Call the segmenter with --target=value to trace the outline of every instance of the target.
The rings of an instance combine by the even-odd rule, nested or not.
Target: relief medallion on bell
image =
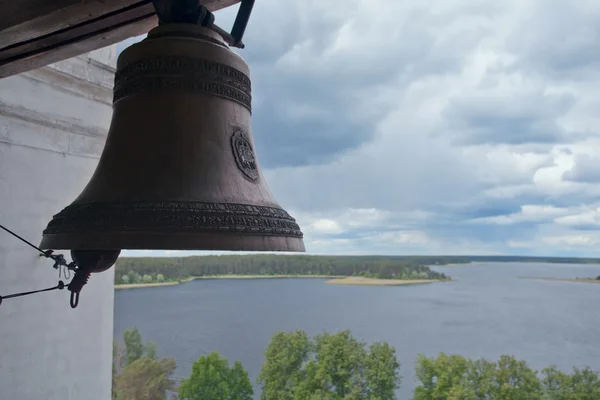
[[[258,179],[259,175],[257,163],[254,151],[247,133],[241,130],[237,130],[232,134],[231,143],[233,152],[238,168],[243,172],[245,176],[254,181],[254,180]]]

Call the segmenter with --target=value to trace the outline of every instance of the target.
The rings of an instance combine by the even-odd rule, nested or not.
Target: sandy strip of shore
[[[205,276],[201,276],[193,278],[195,279],[275,279],[298,278],[309,278],[332,279],[339,278],[342,276],[328,275],[297,275],[290,274],[286,275],[225,275]]]
[[[340,276],[330,275],[213,275],[208,275],[206,276],[192,277],[185,279],[180,282],[174,282],[148,283],[126,284],[115,284],[115,290],[129,289],[133,289],[151,287],[169,286],[176,285],[180,283],[183,283],[198,279],[251,279],[276,279],[299,278],[311,278],[330,279],[341,278]]]

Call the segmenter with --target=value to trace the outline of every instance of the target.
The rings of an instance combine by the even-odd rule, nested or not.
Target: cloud
[[[600,243],[600,238],[596,235],[586,235],[580,234],[578,235],[550,236],[542,238],[543,242],[553,246],[567,246],[565,247],[579,246],[588,247]]]
[[[575,101],[573,95],[549,95],[541,93],[523,93],[506,95],[496,92],[492,94],[452,99],[444,111],[450,129],[456,133],[458,143],[475,145],[480,144],[511,144],[515,145],[533,143],[554,143],[564,141],[566,133],[557,123],[557,119],[565,115],[573,106]]]
[[[579,207],[568,214],[555,219],[554,222],[559,225],[582,230],[598,230],[600,227],[600,206],[596,205],[597,206],[587,206]]]
[[[600,158],[584,154],[580,154],[575,157],[574,163],[574,167],[563,174],[563,178],[569,181],[595,183],[600,182]]]
[[[600,55],[595,50],[600,39],[600,5],[592,0],[586,0],[575,3],[564,1],[555,1],[551,3],[541,0],[524,2],[521,8],[520,19],[530,23],[520,23],[508,36],[507,41],[508,47],[519,59],[516,68],[532,68],[550,79],[579,80],[596,80],[598,67],[600,67]]]
[[[600,255],[597,249],[600,195],[600,175],[595,167],[600,148],[600,59],[596,47],[600,40],[600,3],[595,1],[489,0],[410,0],[398,2],[379,0],[325,0],[284,3],[274,0],[257,1],[244,40],[247,48],[237,51],[250,65],[253,88],[253,132],[260,164],[275,198],[301,223],[308,252],[339,254],[475,254]],[[217,24],[229,28],[238,9],[233,7],[217,12]]]
[[[542,205],[522,205],[520,211],[516,213],[474,219],[470,222],[504,225],[511,225],[526,222],[538,222],[552,220],[553,218],[565,215],[568,211],[564,209],[558,208],[551,205],[546,206]]]

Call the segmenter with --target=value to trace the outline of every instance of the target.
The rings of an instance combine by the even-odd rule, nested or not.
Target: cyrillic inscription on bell
[[[184,249],[282,251],[304,251],[303,236],[295,220],[276,203],[262,175],[257,162],[250,126],[251,106],[251,86],[248,67],[241,57],[232,52],[213,30],[190,24],[166,24],[153,29],[146,39],[124,50],[118,59],[114,90],[114,112],[105,148],[93,177],[77,199],[52,219],[44,233],[42,248],[93,250],[128,249]]]

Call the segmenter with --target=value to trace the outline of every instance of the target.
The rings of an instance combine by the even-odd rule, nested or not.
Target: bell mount
[[[255,0],[242,0],[240,4],[234,24],[230,33],[221,28],[214,23],[214,15],[203,5],[199,3],[199,0],[153,0],[153,4],[159,20],[159,25],[175,23],[185,23],[197,25],[208,28],[218,33],[229,46],[242,49],[246,47],[242,41],[254,4]]]

